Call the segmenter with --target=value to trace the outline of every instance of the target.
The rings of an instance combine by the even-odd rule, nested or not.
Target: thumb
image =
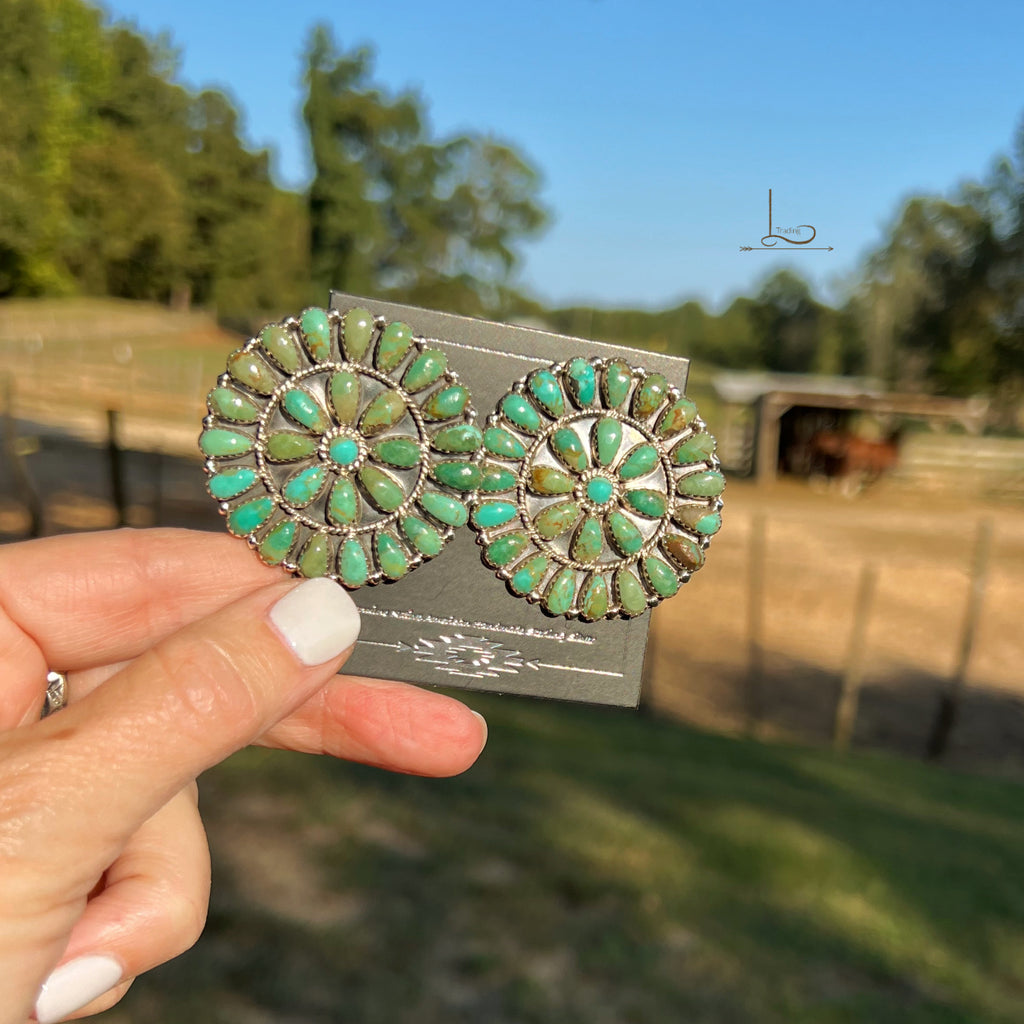
[[[359,634],[359,614],[349,595],[332,580],[277,583],[251,594],[161,641],[83,699],[29,729],[14,731],[8,738],[26,737],[20,756],[28,770],[14,773],[15,781],[34,790],[39,828],[22,828],[20,839],[29,844],[37,837],[41,849],[20,851],[45,863],[70,845],[82,858],[83,884],[93,884],[96,867],[103,870],[134,831],[198,774],[246,745],[309,698],[336,673]]]

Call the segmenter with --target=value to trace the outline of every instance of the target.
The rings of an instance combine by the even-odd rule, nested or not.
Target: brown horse
[[[818,431],[810,440],[812,459],[817,471],[831,481],[836,480],[842,493],[852,496],[874,483],[898,463],[901,432],[897,429],[889,434],[886,439],[878,441],[865,439],[846,431]]]

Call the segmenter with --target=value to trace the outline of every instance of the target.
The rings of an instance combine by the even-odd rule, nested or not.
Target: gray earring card
[[[398,581],[359,589],[351,593],[362,614],[362,633],[344,672],[416,683],[628,707],[637,706],[651,614],[587,622],[548,615],[539,606],[513,594],[483,561],[474,530],[467,526],[459,529],[440,555]],[[575,357],[617,359],[662,375],[681,391],[685,391],[689,360],[521,327],[490,322],[332,291],[330,306],[342,312],[358,306],[390,321],[401,321],[447,356],[449,366],[469,390],[480,428],[510,387],[530,371]]]

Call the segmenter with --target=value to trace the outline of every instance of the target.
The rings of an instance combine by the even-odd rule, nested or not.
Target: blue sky
[[[632,0],[524,0],[512,5],[458,0],[377,0],[365,4],[267,0],[110,0],[107,9],[151,32],[168,30],[183,53],[181,76],[188,84],[223,86],[243,108],[248,139],[276,151],[276,175],[283,184],[302,186],[310,174],[301,124],[301,54],[311,24],[326,20],[343,46],[371,43],[377,51],[377,79],[393,91],[414,86],[425,96],[436,135],[473,130],[513,141],[544,174],[543,198],[555,216],[544,238],[523,248],[522,284],[548,302],[662,307],[692,296],[717,307],[737,293],[752,294],[764,273],[787,265],[802,271],[825,297],[837,296],[908,194],[946,192],[986,172],[996,154],[1009,151],[1024,109],[1024,3],[946,2],[768,3],[694,4]],[[832,252],[740,253],[739,245],[757,245],[767,227],[767,188],[773,188],[775,225],[812,224]]]

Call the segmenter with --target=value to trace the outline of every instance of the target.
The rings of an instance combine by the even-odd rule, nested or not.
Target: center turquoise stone
[[[342,466],[350,466],[358,460],[359,454],[359,445],[349,437],[338,437],[329,444],[329,455],[334,462]]]
[[[595,504],[599,505],[605,503],[611,498],[614,489],[611,481],[604,477],[597,476],[591,479],[586,486],[586,494],[588,499]]]

